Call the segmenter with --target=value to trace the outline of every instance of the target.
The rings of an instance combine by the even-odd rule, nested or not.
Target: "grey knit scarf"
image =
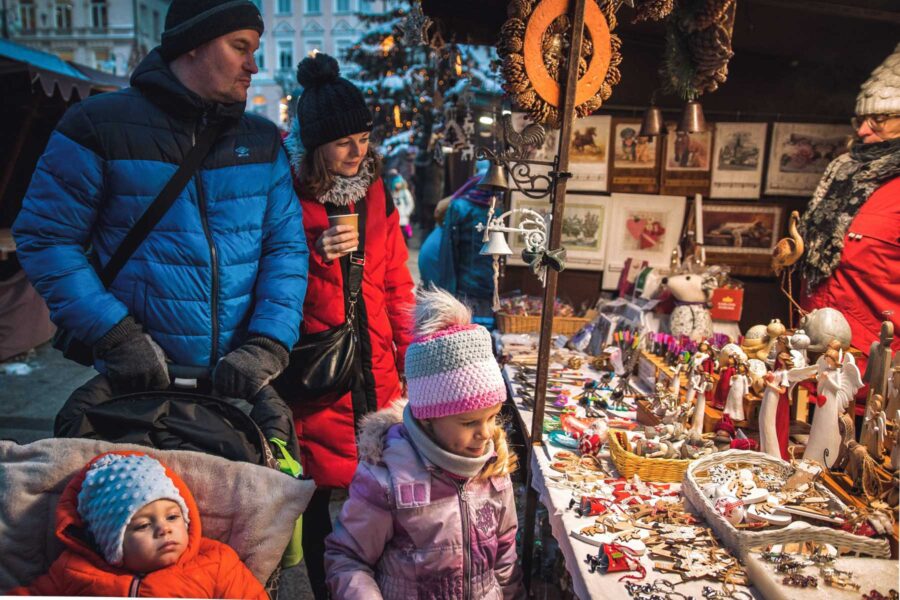
[[[345,206],[357,202],[365,197],[374,177],[374,159],[366,158],[361,164],[356,175],[349,177],[333,175],[333,183],[326,193],[316,199],[321,203],[329,202],[339,206]]]
[[[900,139],[868,144],[857,143],[850,147],[850,151],[831,162],[819,183],[808,209],[801,219],[799,228],[807,249],[801,266],[801,274],[807,282],[807,292],[811,293],[818,284],[829,277],[840,262],[846,233],[854,217],[873,192],[884,183],[900,175]]]
[[[480,457],[474,458],[462,456],[449,452],[440,447],[427,433],[413,416],[408,403],[403,412],[403,423],[417,450],[427,459],[446,472],[463,477],[471,478],[477,476],[489,461],[494,458],[494,450],[493,441],[489,440],[485,453]]]

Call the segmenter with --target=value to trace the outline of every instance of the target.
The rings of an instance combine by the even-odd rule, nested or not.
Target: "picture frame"
[[[827,166],[833,159],[847,151],[847,141],[853,132],[849,125],[797,123],[775,123],[770,141],[765,193],[773,195],[796,196],[811,196]]]
[[[603,289],[614,289],[628,257],[634,262],[646,261],[650,267],[666,267],[670,264],[672,252],[679,243],[684,222],[687,199],[683,196],[613,193],[611,197],[612,205],[612,215],[609,226],[606,255],[607,268],[604,273]]]
[[[704,133],[691,133],[676,131],[677,123],[671,122],[666,124],[668,133],[664,136],[664,149],[660,193],[672,195],[691,195],[698,193],[705,195],[709,194],[711,172],[713,128],[709,127]]]
[[[611,200],[608,195],[596,194],[567,194],[565,202],[562,231],[561,244],[567,250],[566,269],[600,271],[604,269],[611,208]],[[551,206],[548,198],[537,200],[529,198],[518,192],[512,192],[511,197],[511,209],[526,207],[545,215],[549,226],[549,216],[551,212]],[[519,234],[508,234],[508,243],[513,252],[507,259],[507,264],[520,266],[525,265],[520,253],[525,249],[523,236]],[[511,227],[518,227],[522,217],[514,212],[509,221]]]
[[[610,160],[608,189],[612,192],[655,194],[659,192],[661,145],[656,137],[641,137],[636,134],[640,131],[641,124],[639,119],[613,118],[611,123],[609,148]]]
[[[762,276],[771,274],[771,257],[773,249],[782,236],[785,207],[777,204],[704,202],[703,207],[703,216],[702,221],[704,245],[708,263],[730,265],[732,273],[737,275]]]
[[[762,192],[762,178],[768,129],[768,124],[764,122],[724,122],[716,123],[712,159],[712,172],[709,197],[713,198],[726,199],[759,199]]]
[[[573,125],[569,153],[569,170],[572,174],[572,178],[567,181],[567,190],[575,191],[579,190],[599,192],[605,192],[608,188],[608,172],[610,133],[612,117],[599,115],[576,119]]]

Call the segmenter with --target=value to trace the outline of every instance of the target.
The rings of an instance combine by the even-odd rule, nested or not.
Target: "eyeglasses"
[[[900,114],[880,114],[878,115],[866,115],[851,117],[851,124],[854,129],[857,130],[865,123],[868,127],[874,131],[880,131],[883,127],[886,121],[891,119],[900,117]]]

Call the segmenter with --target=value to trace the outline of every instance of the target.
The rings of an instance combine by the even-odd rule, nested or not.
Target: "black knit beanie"
[[[297,80],[304,89],[297,102],[297,117],[299,122],[300,138],[306,151],[310,152],[323,144],[354,134],[371,131],[374,122],[360,90],[349,81],[341,77],[337,60],[323,53],[318,53],[313,57],[304,58],[298,65]]]
[[[261,35],[264,30],[264,24],[256,5],[248,0],[173,0],[167,13],[160,51],[164,60],[169,61],[218,37],[236,31],[247,29],[255,30]]]

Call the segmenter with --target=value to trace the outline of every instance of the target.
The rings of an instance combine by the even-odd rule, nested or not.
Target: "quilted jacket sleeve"
[[[398,212],[393,210],[387,218],[387,261],[385,275],[385,303],[392,330],[394,342],[397,348],[397,368],[399,373],[403,373],[406,350],[412,338],[413,315],[412,308],[415,302],[413,292],[414,284],[407,265],[408,251],[400,229]]]
[[[372,470],[379,468],[360,462],[350,486],[348,498],[335,525],[333,533],[326,538],[325,564],[329,589],[333,597],[345,600],[373,600],[383,598],[374,577],[374,569],[382,554],[385,546],[393,536],[393,521],[386,490]]]
[[[290,170],[285,152],[279,151],[273,170],[273,182],[269,193],[263,233],[263,246],[255,292],[255,308],[248,331],[252,335],[261,335],[278,341],[290,350],[298,339],[303,305],[307,286],[309,253],[304,232],[301,205],[293,189]]]
[[[235,551],[225,543],[218,543],[220,558],[218,575],[216,579],[216,589],[212,598],[267,600],[269,597],[264,588],[241,560]]]
[[[98,218],[98,209],[104,199],[104,178],[105,164],[93,125],[79,103],[68,110],[52,135],[39,161],[24,199],[22,209],[13,227],[19,261],[32,283],[47,303],[53,323],[92,345],[128,314],[127,307],[104,288],[96,272],[87,259],[84,249],[91,243],[91,232]]]
[[[38,577],[28,585],[15,588],[6,592],[0,589],[0,595],[5,594],[11,596],[64,596],[71,592],[64,584],[65,565],[67,553],[65,551],[51,566],[47,573],[43,574]]]
[[[508,485],[503,492],[504,508],[503,512],[499,519],[497,556],[494,569],[497,580],[503,591],[504,598],[508,600],[525,597],[521,570],[517,563],[516,538],[518,520],[516,512],[512,485]]]

